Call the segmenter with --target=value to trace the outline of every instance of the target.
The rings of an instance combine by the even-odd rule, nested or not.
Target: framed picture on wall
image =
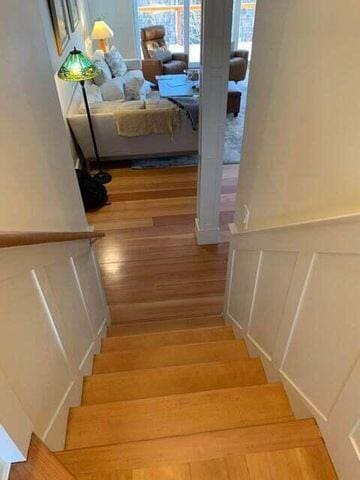
[[[76,29],[79,23],[80,19],[78,3],[78,0],[66,0],[67,2],[68,9],[70,21],[72,31],[73,33]]]
[[[65,6],[64,0],[48,0],[51,14],[54,32],[58,51],[58,55],[62,55],[66,46],[70,39],[70,35]]]

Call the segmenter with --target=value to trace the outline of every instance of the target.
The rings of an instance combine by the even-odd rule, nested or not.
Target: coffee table
[[[164,98],[175,97],[189,97],[198,96],[200,92],[196,88],[199,82],[195,82],[188,80],[187,75],[183,74],[178,74],[174,75],[165,75],[156,77],[158,84],[160,96]]]
[[[156,77],[158,84],[160,96],[164,98],[175,97],[199,97],[199,90],[192,87],[198,87],[199,82],[189,81],[186,74],[177,74],[173,75],[165,75]],[[239,115],[241,102],[241,92],[235,81],[228,81],[228,92],[227,113],[232,114],[236,117]]]

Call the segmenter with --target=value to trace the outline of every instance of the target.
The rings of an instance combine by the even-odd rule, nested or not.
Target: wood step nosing
[[[204,342],[186,343],[177,344],[173,345],[164,345],[151,347],[135,348],[128,349],[116,350],[100,353],[94,356],[97,357],[102,355],[113,354],[115,353],[120,354],[137,351],[144,352],[142,351],[164,348],[172,348],[187,346],[207,345],[220,344],[224,344],[225,347],[230,342],[235,342],[238,344],[245,343],[244,339],[230,339],[228,340],[208,341]]]
[[[113,335],[102,339],[103,342],[109,339],[114,339],[118,338],[123,340],[122,341],[136,337],[152,338],[161,336],[165,335],[172,336],[170,335],[188,334],[192,332],[195,334],[206,331],[213,332],[229,331],[233,332],[232,327],[227,325],[220,325],[218,326],[201,326],[192,328],[175,330],[170,330],[151,332],[131,334],[132,335]]]

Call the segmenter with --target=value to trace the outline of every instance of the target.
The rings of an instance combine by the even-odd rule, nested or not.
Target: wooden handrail
[[[21,246],[26,246],[38,244],[58,243],[61,242],[73,241],[85,239],[94,240],[105,237],[105,233],[101,232],[0,232],[0,248],[5,248]]]

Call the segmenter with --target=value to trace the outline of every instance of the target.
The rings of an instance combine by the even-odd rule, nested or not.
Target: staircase
[[[282,383],[268,384],[260,360],[250,358],[244,341],[235,339],[232,329],[225,325],[221,317],[212,315],[179,320],[139,321],[112,326],[102,344],[102,352],[95,357],[93,375],[85,379],[81,406],[70,411],[65,451],[56,454],[57,458],[77,480],[254,480],[317,480],[337,478],[317,426],[313,419],[295,420]]]

